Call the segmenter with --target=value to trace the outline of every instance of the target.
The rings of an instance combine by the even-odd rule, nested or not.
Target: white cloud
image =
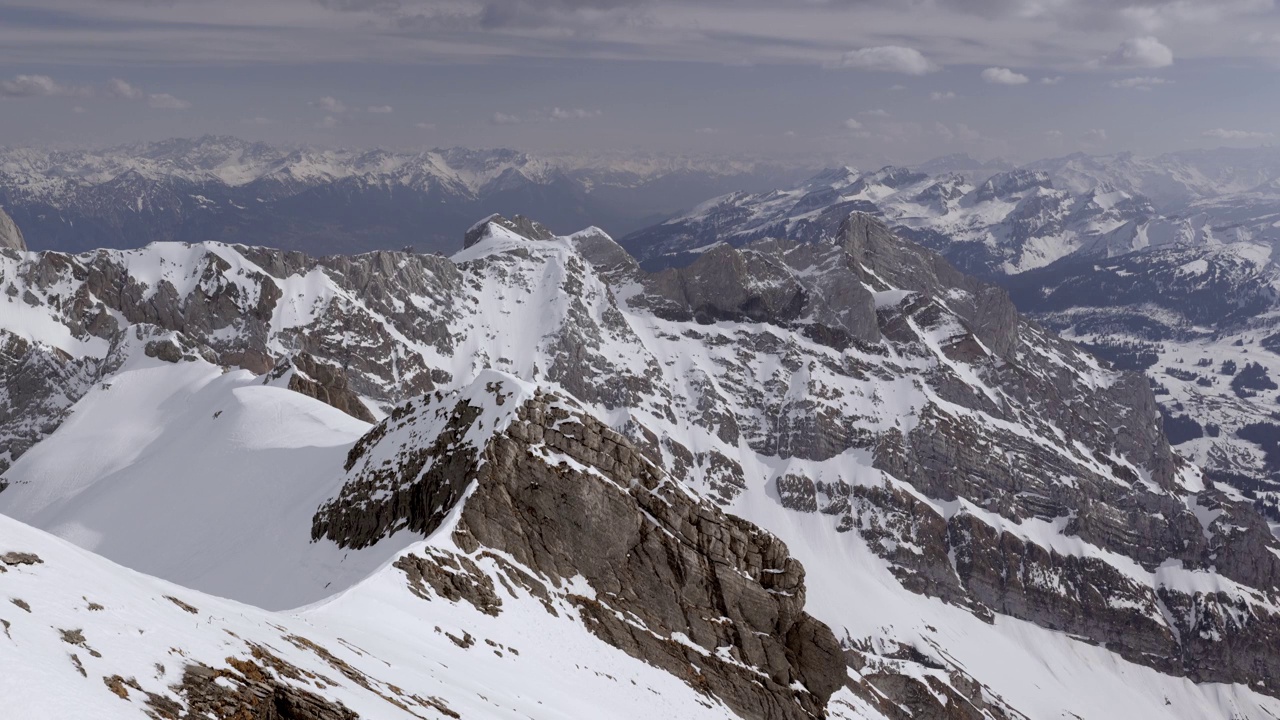
[[[791,138],[796,137],[796,132],[793,130],[788,130],[783,133],[783,137]]]
[[[881,108],[874,109],[862,111],[858,114],[865,116],[886,118],[892,116],[889,112]]]
[[[861,49],[845,53],[837,65],[839,67],[875,71],[900,73],[911,75],[923,75],[940,69],[935,64],[914,48],[899,46],[882,46]]]
[[[1174,81],[1163,78],[1150,76],[1138,76],[1113,81],[1109,82],[1110,87],[1120,89],[1134,89],[1148,91],[1157,86],[1172,84]]]
[[[491,120],[494,124],[501,125],[507,125],[518,124],[522,121],[518,116],[498,111],[493,114]]]
[[[1267,132],[1249,131],[1218,128],[1207,130],[1202,134],[1207,137],[1223,140],[1246,141],[1253,141],[1269,139],[1274,137],[1273,133]]]
[[[850,118],[845,120],[843,124],[844,127],[849,130],[860,130],[864,128],[863,124],[854,118]]]
[[[1084,133],[1083,140],[1087,143],[1100,143],[1108,141],[1108,135],[1106,129],[1090,129]]]
[[[1127,39],[1121,44],[1119,48],[1106,58],[1106,64],[1117,67],[1140,68],[1157,68],[1168,67],[1174,63],[1173,51],[1153,36],[1141,36]]]
[[[551,118],[556,120],[579,119],[598,117],[602,114],[600,110],[588,110],[580,108],[568,109],[563,109],[559,107],[555,107],[551,113]]]
[[[721,131],[717,128],[711,127],[703,127],[695,130],[695,132],[699,134],[710,135],[718,134]]]
[[[957,97],[956,93],[952,91],[935,91],[930,94],[930,99],[935,102],[940,102],[952,100]]]
[[[375,114],[389,114],[393,112],[393,107],[389,105],[377,105],[375,106],[369,106],[366,110],[367,112]]]
[[[242,123],[246,125],[257,126],[267,126],[276,123],[273,119],[261,116],[256,116],[242,120]]]
[[[1056,129],[1051,129],[1044,132],[1045,137],[1050,140],[1060,140],[1064,135],[1063,131]]]
[[[136,100],[144,98],[144,93],[142,89],[123,80],[118,78],[111,78],[107,84],[107,91],[109,95],[119,98]]]
[[[76,106],[72,108],[72,112],[76,114],[84,114],[87,112],[85,108],[81,106]]]
[[[413,126],[421,130],[432,130],[436,129],[436,124],[427,122],[418,122]]]
[[[83,97],[92,93],[89,89],[85,88],[61,85],[48,75],[18,75],[10,79],[0,80],[0,97],[16,98],[21,97],[45,97],[66,96]]]
[[[1064,76],[1058,75],[1060,76],[1049,76],[1040,78],[1040,83],[1044,85],[1057,85],[1066,80]]]
[[[1011,85],[1019,85],[1029,83],[1029,78],[1025,75],[1016,72],[1010,69],[1001,67],[991,67],[982,71],[981,76],[982,80],[990,84]]]
[[[331,129],[337,127],[338,121],[336,118],[330,115],[331,116],[326,116],[316,124],[317,127],[323,129]]]
[[[326,112],[336,114],[346,112],[347,106],[343,102],[332,96],[325,96],[308,104],[314,107],[317,107]]]
[[[150,107],[158,109],[173,110],[185,110],[191,108],[191,103],[167,93],[157,93],[148,96],[148,103]]]

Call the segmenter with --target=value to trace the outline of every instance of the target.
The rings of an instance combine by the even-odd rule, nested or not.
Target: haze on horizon
[[[271,142],[355,146],[503,146],[538,151],[610,151],[693,152],[908,163],[955,152],[1020,161],[1077,151],[1157,153],[1199,147],[1267,145],[1280,129],[1280,10],[1274,0],[775,0],[494,0],[0,0],[0,145],[95,145],[217,133]]]

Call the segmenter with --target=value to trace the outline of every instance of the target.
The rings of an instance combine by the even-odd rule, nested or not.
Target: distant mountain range
[[[690,212],[622,239],[649,266],[685,263],[679,256],[722,239],[734,244],[767,234],[800,232],[813,211],[841,203],[881,215],[905,235],[945,253],[967,271],[986,276],[1002,276],[1042,267],[1073,254],[1106,257],[1167,244],[1215,245],[1280,238],[1280,150],[1270,149],[1193,151],[1146,159],[1130,154],[1097,157],[1080,154],[1036,162],[1017,168],[952,155],[912,168],[891,166],[867,171],[848,167],[829,169],[795,185],[754,192],[741,191],[710,200]]]
[[[350,253],[410,247],[420,252],[454,252],[465,229],[479,217],[498,212],[537,214],[551,227],[565,233],[594,224],[621,235],[683,211],[701,199],[739,189],[760,189],[793,183],[808,173],[775,163],[704,158],[675,158],[638,155],[596,156],[536,156],[512,150],[441,149],[410,152],[275,147],[228,137],[210,136],[121,146],[102,150],[38,150],[26,148],[0,149],[0,204],[16,221],[33,249],[85,250],[99,247],[130,248],[158,241],[218,241],[247,243],[319,253]]]

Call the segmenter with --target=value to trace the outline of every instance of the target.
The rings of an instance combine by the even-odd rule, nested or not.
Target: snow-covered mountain
[[[1271,380],[1250,380],[1255,374],[1280,370],[1270,359],[1280,350],[1276,327],[1280,271],[1272,259],[1280,242],[1280,151],[1265,149],[1246,153],[1230,150],[1177,153],[1156,158],[1070,156],[1014,169],[979,168],[975,177],[930,174],[929,170],[978,166],[953,157],[912,170],[890,167],[867,173],[848,168],[827,171],[794,187],[762,193],[736,193],[712,200],[687,214],[623,238],[622,243],[650,269],[687,264],[720,241],[739,245],[766,237],[813,241],[823,214],[856,210],[876,215],[899,233],[939,252],[959,267],[1006,286],[1020,309],[1125,368],[1148,371],[1169,421],[1187,430],[1174,435],[1180,449],[1218,477],[1250,494],[1273,519],[1280,522],[1280,452],[1271,450],[1276,394],[1269,392]],[[1227,367],[1251,368],[1243,380],[1217,369]],[[1208,363],[1199,369],[1182,368],[1187,362]]]
[[[58,715],[73,702],[113,716],[461,717],[1032,718],[1280,717],[1280,543],[1242,495],[1210,480],[1168,447],[1154,394],[1141,376],[1112,370],[1018,314],[1005,291],[960,273],[937,254],[893,235],[874,217],[835,204],[804,220],[805,241],[774,238],[706,248],[686,267],[649,272],[596,228],[562,237],[527,219],[492,217],[472,227],[452,258],[397,252],[327,257],[214,242],[73,254],[0,250],[1,438],[7,453],[0,502],[0,589],[23,604],[1,612],[0,677],[17,679],[33,715]]]
[[[324,253],[352,253],[414,246],[420,252],[457,250],[458,239],[474,219],[493,212],[538,212],[550,226],[569,230],[595,223],[622,234],[667,217],[704,198],[742,187],[763,188],[797,180],[795,169],[760,161],[616,154],[535,156],[511,150],[444,149],[409,151],[279,148],[217,135],[89,150],[0,149],[0,204],[14,216],[32,248],[77,252],[102,247],[133,248],[157,241],[226,241]]]
[[[1072,255],[1111,256],[1155,245],[1205,241],[1213,237],[1203,219],[1161,216],[1146,197],[1103,183],[1082,194],[1056,188],[1052,176],[1044,170],[1016,169],[994,174],[976,184],[963,175],[935,176],[906,168],[887,167],[868,173],[849,168],[829,170],[789,189],[755,193],[738,192],[710,200],[686,214],[627,236],[621,242],[650,268],[687,263],[692,253],[720,241],[741,244],[760,237],[807,237],[807,227],[818,214],[834,206],[876,214],[902,234],[945,254],[964,270],[988,277],[1021,273]]]

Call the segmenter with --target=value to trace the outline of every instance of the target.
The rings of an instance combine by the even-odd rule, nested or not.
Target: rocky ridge
[[[586,585],[565,596],[597,637],[710,693],[745,718],[821,718],[830,695],[844,683],[843,657],[829,628],[804,613],[804,571],[776,538],[698,498],[643,456],[627,439],[564,398],[546,394],[510,376],[483,372],[462,396],[433,395],[418,407],[407,403],[352,450],[347,463],[350,479],[340,494],[317,512],[312,535],[359,548],[402,528],[429,535],[449,522],[452,541],[469,555],[493,551],[531,572],[538,594],[561,592],[570,584]],[[465,558],[419,557],[406,570],[441,592],[443,582],[475,606],[500,613],[500,602],[483,578],[459,582],[456,571],[469,569]]]
[[[829,629],[800,612],[803,592],[789,599],[756,588],[752,609],[776,608],[794,611],[784,619],[812,636],[791,635],[786,653],[769,657],[780,677],[807,681],[814,690],[780,685],[734,657],[698,653],[692,641],[638,639],[669,654],[662,670],[601,642],[601,625],[636,622],[597,614],[605,605],[582,594],[589,590],[580,580],[554,587],[533,569],[493,551],[462,550],[453,541],[459,531],[412,545],[389,566],[337,598],[300,612],[271,613],[134,574],[7,518],[0,517],[0,568],[6,599],[0,610],[0,664],[6,679],[6,701],[20,713],[61,718],[89,709],[111,718],[254,720],[329,720],[488,717],[519,713],[531,717],[571,716],[592,712],[625,718],[653,711],[708,720],[736,716],[717,698],[736,688],[752,703],[739,717],[856,717],[844,712],[825,714],[819,706],[838,688],[851,708],[859,700],[837,685],[844,676],[839,663],[821,665],[803,652],[818,648],[840,654]],[[685,546],[685,560],[715,568],[706,547]],[[799,584],[798,567],[781,551],[768,559],[790,563],[791,581]],[[643,597],[632,609],[662,608]],[[743,523],[744,531],[768,542],[769,537]],[[587,551],[565,536],[568,551]]]

